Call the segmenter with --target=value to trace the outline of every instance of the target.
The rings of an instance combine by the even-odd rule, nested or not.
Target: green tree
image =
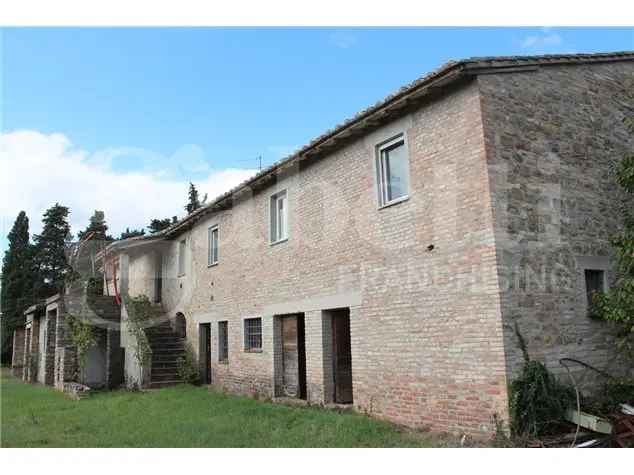
[[[34,236],[34,267],[37,274],[35,282],[35,293],[40,298],[46,298],[64,290],[65,281],[71,270],[67,260],[67,251],[72,237],[68,221],[69,209],[57,203],[43,214],[43,228],[41,234]]]
[[[33,303],[33,287],[32,246],[29,240],[29,220],[25,212],[20,211],[8,236],[9,245],[3,260],[2,270],[0,307],[2,311],[1,329],[2,337],[2,361],[7,362],[11,354],[13,330],[23,322],[23,311]]]
[[[155,233],[160,231],[168,227],[172,224],[172,220],[170,218],[167,218],[163,219],[152,219],[148,227],[150,233]]]
[[[629,204],[624,209],[624,226],[622,232],[612,239],[612,244],[615,249],[618,261],[619,277],[617,284],[606,293],[595,295],[593,301],[593,312],[594,316],[613,323],[617,330],[617,346],[634,360],[634,208],[632,204],[634,200],[634,153],[630,152],[618,163],[616,171],[617,182],[626,197],[625,202]],[[630,90],[626,101],[620,102],[627,110],[624,122],[630,133],[634,139],[634,95]]]
[[[145,235],[145,231],[143,229],[139,230],[137,229],[129,230],[131,229],[127,227],[125,231],[121,233],[120,240],[127,239],[133,237],[141,236]]]
[[[90,239],[94,241],[114,241],[113,237],[107,234],[108,228],[105,219],[105,213],[96,209],[90,219],[89,224],[84,231],[80,231],[78,234],[78,239],[80,240],[91,235]]]
[[[202,206],[206,202],[207,198],[207,194],[205,194],[202,203],[199,198],[199,193],[197,189],[194,184],[190,182],[189,191],[188,196],[189,194],[189,199],[188,203],[185,207],[185,209],[189,214]]]

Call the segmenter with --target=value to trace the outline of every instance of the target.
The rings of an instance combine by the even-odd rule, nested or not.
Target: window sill
[[[186,274],[179,274],[178,273],[177,278],[181,278],[186,276]]]
[[[208,268],[211,268],[216,266],[220,263],[219,262],[215,262],[215,263],[208,264]]]
[[[220,360],[222,361],[218,361],[218,364],[224,365],[228,365],[229,363],[229,361],[227,360]]]
[[[262,349],[245,349],[244,352],[247,353],[261,353],[263,352]]]
[[[270,242],[270,246],[273,246],[284,243],[288,241],[288,238],[285,238],[274,242]]]
[[[404,202],[409,200],[409,195],[407,195],[391,201],[385,204],[381,205],[379,205],[378,209],[381,210]]]

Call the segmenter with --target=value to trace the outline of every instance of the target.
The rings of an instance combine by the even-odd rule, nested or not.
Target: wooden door
[[[283,395],[290,397],[297,397],[299,394],[299,366],[297,338],[297,320],[296,316],[282,317],[282,343],[283,357],[282,361],[283,365]]]
[[[282,318],[282,348],[283,382],[282,391],[285,396],[297,398],[306,398],[306,393],[305,353],[304,342],[304,333],[303,316],[299,315],[294,315]]]
[[[335,391],[334,399],[336,403],[346,404],[353,402],[351,353],[349,312],[347,311],[333,313],[332,322],[333,348],[333,363],[334,369]]]
[[[203,384],[211,384],[211,323],[204,323],[199,325],[199,358],[200,370],[199,374]]]

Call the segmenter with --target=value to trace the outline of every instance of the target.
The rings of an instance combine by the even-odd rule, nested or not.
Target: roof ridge
[[[586,53],[567,53],[536,55],[519,55],[470,57],[459,60],[449,60],[438,67],[406,84],[377,102],[365,108],[319,135],[289,155],[277,161],[231,189],[186,216],[181,220],[173,224],[161,231],[136,238],[139,240],[169,236],[177,231],[200,215],[206,213],[226,199],[249,185],[270,174],[284,165],[309,153],[321,144],[330,140],[350,127],[387,107],[401,98],[413,93],[420,87],[440,79],[456,70],[467,69],[472,70],[474,65],[478,65],[483,69],[493,66],[488,63],[498,63],[514,65],[525,65],[522,63],[541,63],[545,65],[554,65],[559,61],[571,64],[584,62],[588,60],[598,62],[608,60],[634,60],[634,49],[612,52]],[[111,246],[125,241],[115,241]]]

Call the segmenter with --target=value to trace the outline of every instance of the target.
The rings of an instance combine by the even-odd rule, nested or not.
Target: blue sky
[[[103,207],[116,235],[126,226],[144,226],[152,215],[182,214],[188,179],[200,183],[211,196],[240,181],[256,166],[255,157],[262,155],[265,165],[276,161],[332,126],[449,60],[474,56],[634,50],[633,29],[535,28],[361,28],[357,29],[135,28],[70,28],[4,29],[1,38],[1,129],[4,142],[0,170],[5,177],[2,201],[0,250],[5,250],[5,238],[19,209],[26,209],[36,230],[45,207],[58,199],[73,208],[72,223],[76,231],[97,206]],[[40,176],[35,182],[39,188],[6,195],[19,171],[19,162],[32,156],[39,160],[21,164]],[[64,183],[65,173],[48,171],[48,163],[75,167],[78,176]],[[90,176],[88,187],[74,190],[81,176]],[[151,179],[149,198],[138,192]],[[123,186],[134,188],[119,199]],[[134,200],[137,206],[124,206]],[[61,179],[62,187],[53,182]]]

